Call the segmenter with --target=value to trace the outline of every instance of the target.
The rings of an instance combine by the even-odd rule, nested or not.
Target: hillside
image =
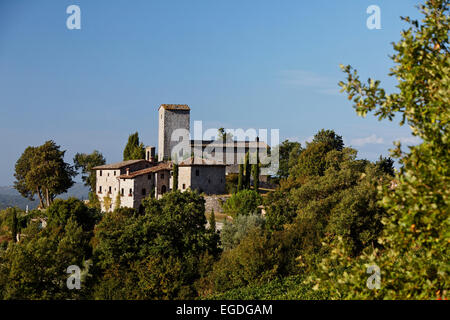
[[[16,206],[22,209],[26,209],[27,204],[30,209],[36,208],[38,204],[38,201],[31,201],[23,197],[15,190],[13,186],[2,186],[0,189],[0,209],[4,209],[8,207],[12,207]],[[74,186],[69,189],[67,193],[61,195],[57,197],[65,199],[71,197],[75,197],[83,200],[88,198],[89,188],[82,183],[75,183]]]

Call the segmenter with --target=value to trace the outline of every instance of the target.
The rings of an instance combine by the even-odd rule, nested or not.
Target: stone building
[[[146,159],[125,161],[113,164],[109,164],[95,167],[97,180],[96,194],[101,204],[102,211],[111,211],[118,207],[127,207],[141,210],[142,200],[150,196],[159,198],[166,192],[173,190],[173,162],[169,161],[155,162],[151,156],[151,148],[147,148]],[[225,193],[225,165],[211,161],[204,161],[198,163],[192,159],[179,163],[179,169],[178,190],[185,191],[189,189],[198,191],[207,194],[221,194]]]
[[[246,152],[253,153],[257,151],[264,152],[268,150],[268,146],[264,142],[254,141],[216,141],[204,140],[200,141],[190,140],[190,108],[186,105],[162,104],[158,110],[158,162],[155,155],[155,147],[146,147],[145,154],[145,159],[125,161],[95,167],[97,180],[96,191],[103,211],[109,211],[119,206],[139,209],[143,199],[151,195],[158,198],[173,188],[173,163],[170,159],[172,150],[182,141],[187,142],[189,152],[181,154],[180,158],[175,160],[178,164],[178,189],[184,191],[189,189],[194,190],[207,194],[225,194],[225,178],[227,174],[238,172],[238,163],[242,161]],[[171,141],[174,133],[180,139],[176,141]],[[265,177],[261,176],[260,180],[265,182]]]

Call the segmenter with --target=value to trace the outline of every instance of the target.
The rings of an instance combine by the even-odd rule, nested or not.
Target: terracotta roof
[[[167,110],[181,110],[190,111],[190,109],[188,105],[182,104],[161,104],[160,108],[162,107]]]
[[[129,160],[116,163],[103,165],[94,167],[93,170],[101,170],[116,169],[120,169],[130,165],[135,164],[141,162],[148,162],[148,161],[144,159],[139,159],[141,160]]]
[[[117,177],[123,179],[128,179],[154,172],[156,172],[164,170],[171,170],[172,168],[172,163],[170,162],[162,162],[152,167],[132,172],[131,172],[127,175],[128,174],[124,174]]]
[[[196,158],[192,157],[179,163],[179,166],[190,166],[194,165],[205,166],[226,166],[226,164],[212,160],[200,158]]]

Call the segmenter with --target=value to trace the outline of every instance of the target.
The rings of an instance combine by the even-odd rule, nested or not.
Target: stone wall
[[[167,110],[163,107],[160,107],[158,114],[159,119],[158,138],[158,160],[160,161],[169,159],[171,156],[171,151],[173,147],[179,143],[178,141],[171,141],[171,137],[173,132],[177,129],[186,129],[189,134],[190,127],[190,110]],[[189,136],[187,136],[183,138],[189,141]]]

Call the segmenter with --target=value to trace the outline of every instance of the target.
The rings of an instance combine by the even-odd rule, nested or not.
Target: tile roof
[[[128,174],[124,174],[117,177],[123,179],[128,179],[154,172],[156,172],[164,170],[171,170],[172,168],[172,163],[170,162],[162,162],[152,167],[132,172],[131,172],[127,175]]]
[[[148,161],[144,159],[139,159],[141,160],[129,160],[111,164],[107,164],[99,166],[92,168],[94,170],[101,170],[116,169],[120,169],[130,165],[142,162],[148,162]]]
[[[188,105],[182,104],[161,104],[159,108],[163,107],[164,109],[169,110],[181,110],[190,111],[190,107]]]

